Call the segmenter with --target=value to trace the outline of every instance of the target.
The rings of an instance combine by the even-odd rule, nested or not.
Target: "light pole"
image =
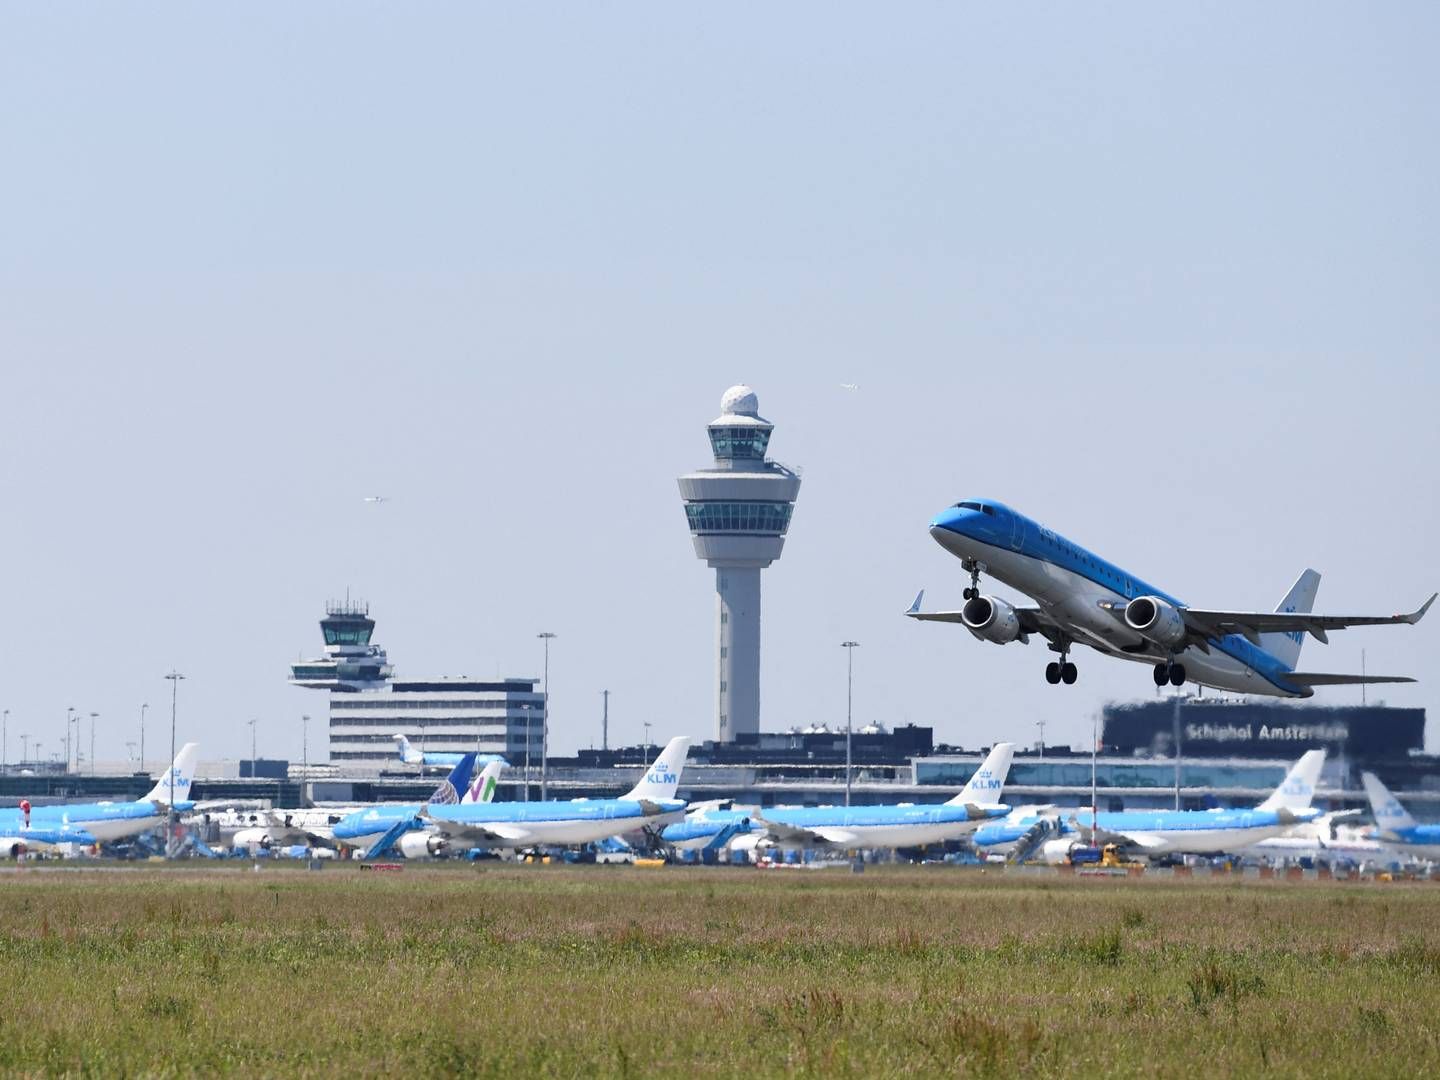
[[[22,755],[21,762],[22,764],[28,760],[28,741],[30,737],[28,733],[21,733],[22,745]]]
[[[557,635],[550,632],[541,632],[536,636],[544,642],[544,666],[543,673],[545,693],[542,717],[541,774],[540,793],[542,802],[547,798],[548,723],[550,708],[550,691],[548,677],[548,658],[549,644]]]
[[[840,643],[847,652],[847,713],[846,746],[845,797],[845,805],[847,809],[851,804],[852,742],[853,694],[853,650],[860,645],[851,639]]]
[[[531,778],[531,758],[530,754],[531,748],[532,722],[534,703],[530,702],[521,702],[518,707],[524,712],[525,719],[524,726],[524,752],[525,756],[524,777],[524,790],[523,801],[528,802],[529,798]]]
[[[302,807],[305,802],[305,796],[306,782],[308,778],[308,724],[310,720],[310,715],[302,715],[302,778],[301,799]]]
[[[174,815],[174,798],[175,776],[174,761],[176,753],[176,723],[178,692],[178,682],[184,679],[184,675],[173,669],[165,678],[172,683],[172,713],[169,778],[169,796],[167,804],[165,859],[169,860],[172,856]]]
[[[1044,731],[1046,723],[1043,719],[1036,721],[1036,725],[1039,730],[1039,760],[1043,761],[1043,757],[1045,748]]]
[[[253,718],[248,721],[248,725],[251,729],[252,739],[252,756],[251,760],[252,774],[252,779],[254,775],[254,763],[256,759],[256,731],[257,719]]]
[[[89,762],[92,776],[95,772],[95,722],[99,714],[95,712],[89,712],[90,724],[90,748],[91,752]]]
[[[0,770],[2,772],[7,761],[8,729],[8,717],[10,709],[5,709],[0,717]]]
[[[145,715],[148,708],[148,703],[141,705],[140,714],[140,726],[139,757],[140,771],[144,771],[145,755],[145,748],[144,744],[145,734]]]
[[[648,751],[650,744],[650,734],[651,722],[646,721],[642,723],[644,730],[644,744],[642,749],[646,756],[646,760],[648,764]]]
[[[66,771],[70,770],[71,729],[74,707],[67,707],[65,735]]]

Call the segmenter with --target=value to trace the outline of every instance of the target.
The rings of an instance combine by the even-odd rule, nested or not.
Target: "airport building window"
[[[793,504],[782,502],[693,502],[686,504],[685,509],[690,529],[695,532],[745,532],[783,535],[788,527]]]
[[[709,432],[714,455],[717,460],[763,460],[768,444],[770,431],[750,426],[711,428]]]

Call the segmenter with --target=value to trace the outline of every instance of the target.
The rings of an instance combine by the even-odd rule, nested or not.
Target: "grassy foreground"
[[[938,868],[869,868],[866,873],[600,867],[413,868],[389,876],[332,865],[319,874],[277,867],[4,873],[0,878],[0,968],[6,984],[0,1016],[0,1072],[13,1073],[171,1074],[680,1075],[1160,1075],[1205,1074],[1306,1076],[1436,1074],[1440,1061],[1440,885],[1090,881]]]

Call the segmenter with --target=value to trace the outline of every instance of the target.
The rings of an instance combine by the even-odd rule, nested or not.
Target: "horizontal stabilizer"
[[[1328,673],[1289,673],[1282,677],[1287,681],[1304,687],[1373,684],[1412,683],[1416,681],[1413,677],[1397,676],[1363,675]]]

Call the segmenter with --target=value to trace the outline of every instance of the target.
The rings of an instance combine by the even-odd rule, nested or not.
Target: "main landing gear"
[[[1168,683],[1175,687],[1180,687],[1185,683],[1187,676],[1185,666],[1181,663],[1170,661],[1169,662],[1156,664],[1154,668],[1153,676],[1156,687],[1162,687]]]
[[[1045,675],[1047,682],[1053,686],[1062,682],[1067,685],[1073,685],[1078,679],[1078,670],[1076,665],[1068,661],[1068,642],[1060,646],[1054,646],[1060,653],[1060,661],[1047,664]]]

